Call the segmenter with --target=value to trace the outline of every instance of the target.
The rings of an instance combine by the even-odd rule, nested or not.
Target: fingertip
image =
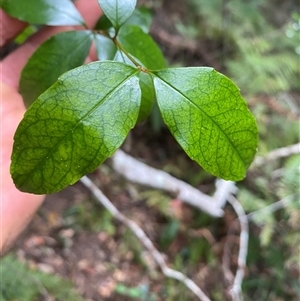
[[[57,27],[47,26],[29,38],[27,42],[19,48],[9,55],[3,60],[1,68],[2,76],[2,81],[14,88],[18,89],[20,73],[26,63],[28,59],[34,52],[38,47],[43,42],[50,37],[60,32],[64,31],[77,29],[82,27],[67,26],[61,27]],[[97,0],[78,0],[75,4],[77,8],[82,15],[88,28],[93,28],[98,20],[102,13],[99,5]],[[19,20],[13,19],[14,22]]]

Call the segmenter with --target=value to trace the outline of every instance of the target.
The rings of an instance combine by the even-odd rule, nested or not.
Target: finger
[[[8,85],[17,89],[18,88],[20,73],[29,58],[41,43],[51,36],[62,31],[78,29],[83,27],[67,26],[63,27],[46,27],[28,39],[25,44],[20,47],[4,59],[1,65],[2,71],[2,81]],[[98,4],[97,0],[78,0],[75,5],[78,9],[82,15],[88,27],[92,28],[96,23],[98,19],[101,14],[101,10]]]
[[[22,31],[27,25],[27,23],[16,19],[12,17],[7,14],[1,9],[0,10],[0,21],[1,19],[0,26],[0,47],[4,46],[6,44],[10,41]]]
[[[10,100],[0,107],[1,113],[1,126],[3,129],[1,133],[1,154],[0,187],[1,191],[0,196],[0,255],[4,248],[7,249],[11,243],[29,222],[34,213],[42,203],[44,199],[44,196],[23,193],[17,190],[11,178],[9,170],[12,142],[13,144],[13,136],[18,124],[24,113],[24,109],[21,96],[12,88],[2,83],[1,86],[1,98]]]

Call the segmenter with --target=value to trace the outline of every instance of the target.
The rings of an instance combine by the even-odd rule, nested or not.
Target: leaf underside
[[[149,33],[151,24],[152,22],[152,16],[149,10],[144,7],[139,7],[141,8],[136,8],[130,17],[123,25],[135,25],[141,28],[145,33]],[[99,19],[95,27],[95,29],[100,30],[107,30],[113,27],[112,23],[111,22],[105,14],[103,14]]]
[[[96,50],[98,59],[102,61],[103,60],[113,60],[114,57],[116,53],[117,49],[115,45],[111,39],[102,35],[96,33],[95,38]]]
[[[257,148],[257,128],[256,123],[238,89],[228,78],[212,69],[213,68],[183,68],[165,69],[154,73],[154,83],[158,104],[164,121],[178,142],[189,156],[210,173],[226,180],[238,181],[244,178],[246,171],[253,159]]]
[[[116,29],[118,29],[121,25],[127,21],[134,11],[136,4],[136,0],[98,0],[98,2],[100,6],[104,13],[111,22]]]
[[[53,85],[38,98],[27,111],[15,134],[11,168],[11,173],[16,186],[22,191],[40,194],[46,194],[58,191],[77,181],[84,175],[94,170],[120,146],[130,130],[136,123],[139,111],[141,94],[139,86],[139,72],[130,66],[116,62],[107,61],[93,63],[71,70],[60,77],[57,82]]]

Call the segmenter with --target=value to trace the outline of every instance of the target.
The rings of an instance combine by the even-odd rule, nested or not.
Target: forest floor
[[[80,182],[60,192],[47,196],[45,202],[27,229],[15,244],[14,250],[20,259],[25,259],[32,267],[48,273],[53,273],[71,280],[79,293],[87,300],[124,301],[134,299],[116,293],[116,287],[121,284],[129,287],[147,286],[147,290],[156,296],[154,300],[167,300],[166,281],[151,257],[124,225],[117,222],[94,200],[90,193]],[[221,219],[211,219],[207,215],[185,205],[173,197],[162,192],[130,183],[114,172],[108,161],[90,176],[94,181],[123,214],[136,222],[160,250],[166,254],[167,262],[172,265],[178,254],[184,252],[189,241],[198,237],[204,239],[211,249],[210,254],[221,262],[222,252],[229,228],[235,218],[231,209],[227,207],[225,216]],[[160,134],[147,137],[148,125],[139,125],[130,136],[134,147],[130,153],[151,166],[165,170],[176,176],[189,182],[195,182],[194,175],[199,175],[201,168],[191,161],[180,148],[165,128]],[[207,292],[214,290],[216,285],[226,287],[221,267],[212,260],[208,260],[209,254],[204,254],[203,259],[198,255],[196,262],[191,262],[185,272]],[[181,222],[178,234],[164,240],[161,235],[172,220]],[[212,176],[202,181],[198,178],[200,184],[196,187],[206,193],[213,193],[214,183]],[[213,221],[208,227],[198,228],[193,220],[195,215],[201,216],[197,220],[206,219]],[[195,300],[192,294],[184,289],[182,300]],[[236,261],[236,253],[232,252],[232,262]],[[194,252],[198,253],[196,245]],[[199,249],[199,254],[205,252]],[[173,280],[173,285],[179,286]],[[226,295],[225,288],[222,294]]]

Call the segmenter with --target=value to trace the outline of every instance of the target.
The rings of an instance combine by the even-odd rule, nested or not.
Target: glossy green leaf
[[[11,167],[11,173],[15,184],[19,190],[38,194],[51,193],[58,191],[77,181],[84,175],[94,170],[120,146],[130,130],[136,123],[139,111],[141,94],[139,86],[139,70],[118,62],[106,61],[93,63],[76,68],[64,74],[29,107],[14,136],[14,142]]]
[[[74,5],[70,0],[1,0],[1,8],[7,12],[10,15],[21,20],[34,24],[44,24],[56,26],[59,25],[83,25],[84,22],[80,14]]]
[[[144,32],[138,27],[134,25],[124,25],[121,29],[118,35],[118,40],[125,49],[128,52],[138,59],[146,68],[153,70],[164,68],[166,65],[164,58],[161,51],[158,46],[152,38],[152,37]]]
[[[96,30],[107,30],[113,27],[112,23],[111,22],[105,14],[102,14],[96,24],[95,27]]]
[[[119,29],[122,24],[131,16],[135,8],[136,4],[136,0],[98,0],[98,2],[105,15],[106,15],[116,29]]]
[[[150,12],[147,8],[143,7],[142,7],[135,9],[133,13],[129,19],[123,24],[126,25],[135,25],[141,28],[145,33],[149,33],[150,28],[152,21],[152,17]]]
[[[209,172],[218,177],[228,180],[238,181],[244,178],[246,171],[253,159],[257,148],[257,128],[256,123],[237,87],[228,78],[211,68],[200,68],[183,68],[165,69],[154,73],[154,83],[158,104],[164,121],[178,142],[189,156]]]
[[[144,72],[141,72],[140,75],[139,82],[142,94],[141,98],[141,102],[139,114],[137,122],[141,122],[145,120],[149,115],[151,113],[155,97],[155,93],[152,79],[150,75]],[[114,58],[114,61],[117,61],[122,62],[129,65],[133,67],[135,67],[135,66],[124,53],[118,50]],[[142,64],[138,59],[134,57],[134,59],[142,65]]]
[[[122,62],[129,65],[133,67],[135,67],[135,65],[122,51],[118,50],[117,50],[113,59],[113,60],[118,62]],[[134,59],[136,59],[138,61],[135,57]]]
[[[140,78],[139,82],[142,94],[141,100],[141,104],[138,118],[137,122],[141,122],[145,120],[149,115],[151,113],[154,101],[155,95],[153,83],[151,76],[147,73],[141,72],[140,74]]]
[[[115,45],[111,39],[102,35],[96,33],[95,38],[96,49],[98,60],[112,60],[114,57],[116,53],[117,49]]]
[[[57,79],[63,73],[79,66],[83,64],[88,54],[92,41],[93,36],[90,31],[69,31],[60,33],[52,37],[41,45],[28,61],[22,72],[20,82],[20,93],[22,94],[24,102],[27,107],[42,93],[52,85]]]

